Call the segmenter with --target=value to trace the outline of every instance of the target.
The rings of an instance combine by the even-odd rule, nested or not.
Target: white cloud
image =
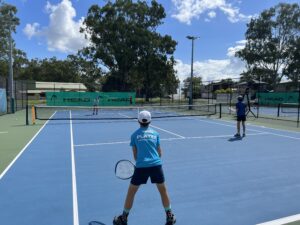
[[[31,39],[34,36],[38,35],[39,31],[38,33],[38,29],[40,25],[38,23],[34,23],[32,24],[26,24],[25,28],[23,30],[24,34],[29,38],[27,39]]]
[[[236,41],[236,46],[228,48],[227,53],[228,58],[219,60],[210,59],[202,61],[194,61],[193,74],[198,77],[201,76],[203,81],[208,81],[219,80],[229,78],[238,78],[243,71],[245,67],[244,63],[242,61],[235,57],[233,52],[241,49],[245,45],[245,41]],[[185,79],[191,75],[191,65],[183,63],[181,60],[177,60],[177,65],[176,63],[175,70],[177,71],[177,75],[181,82]]]
[[[216,12],[212,11],[211,10],[208,14],[208,17],[211,18],[215,18],[216,16]]]
[[[240,13],[240,8],[232,6],[232,4],[228,3],[228,0],[183,0],[185,1],[179,0],[172,0],[175,7],[175,13],[171,16],[177,19],[182,23],[191,24],[191,20],[195,18],[198,19],[200,15],[205,13],[209,11],[208,15],[211,19],[215,17],[217,13],[213,10],[219,10],[223,12],[227,17],[230,22],[235,23],[241,21],[247,21],[253,16],[249,15],[249,16]],[[204,20],[209,21],[209,18]]]
[[[87,46],[89,42],[84,38],[84,34],[80,33],[79,30],[83,25],[84,18],[81,18],[77,21],[75,21],[76,14],[76,10],[74,9],[70,0],[62,0],[58,5],[52,5],[49,1],[44,8],[49,15],[49,25],[39,30],[37,30],[38,27],[33,24],[27,24],[25,28],[24,27],[24,32],[29,39],[34,36],[45,37],[49,51],[57,51],[65,53],[74,53],[83,47]]]
[[[236,46],[228,48],[227,52],[227,56],[230,57],[234,57],[236,52],[244,48],[246,43],[246,40],[240,40],[242,41],[237,41],[236,44]]]

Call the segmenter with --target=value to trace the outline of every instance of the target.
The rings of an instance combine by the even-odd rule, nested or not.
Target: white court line
[[[150,127],[153,127],[157,129],[173,135],[178,137],[182,139],[186,138],[185,137],[181,135],[175,133],[161,128],[153,125],[150,125]],[[119,114],[125,117],[130,118],[130,117],[124,114],[120,113]]]
[[[276,136],[283,137],[291,139],[300,140],[300,138],[290,136],[273,133],[269,133],[272,135]]]
[[[72,114],[70,110],[69,112],[70,116],[70,135],[71,149],[71,153],[72,171],[72,186],[73,204],[73,225],[79,225],[78,205],[77,193],[76,176],[75,155],[74,152],[73,131],[72,118]]]
[[[23,153],[27,148],[33,141],[43,129],[49,121],[48,119],[45,123],[38,131],[33,137],[25,146],[13,160],[0,175],[0,181],[4,176],[17,160]],[[53,117],[55,113],[54,112],[50,118],[52,118]]]
[[[220,125],[230,127],[236,128],[236,125],[232,124],[234,125],[229,125],[217,122],[204,120],[200,119],[196,119],[199,121],[205,122],[208,123]],[[258,130],[246,128],[246,131],[263,132],[260,130]]]
[[[249,126],[261,128],[273,130],[278,131],[291,133],[296,134],[300,134],[300,132],[296,131],[292,131],[288,130],[278,129],[270,127],[268,127],[260,125],[256,125],[249,122],[247,122],[248,127]],[[226,120],[221,120],[224,122],[234,124],[234,122]],[[216,120],[218,119],[209,118],[212,120]]]
[[[230,127],[236,127],[233,125],[229,125],[221,123],[209,121],[198,119],[197,119],[198,121],[214,124]],[[267,133],[272,135],[277,136],[293,139],[298,140],[300,140],[300,138],[290,136],[286,135],[282,135],[271,132],[267,132]],[[246,132],[247,131],[263,132],[260,130],[246,128]],[[277,131],[285,132],[285,130],[279,130]],[[271,128],[265,127],[267,128],[265,129],[273,129]],[[227,122],[231,122],[229,121],[224,121]],[[255,125],[250,125],[253,126],[257,126]],[[295,133],[297,133],[296,131]]]
[[[156,126],[150,125],[150,126],[155,128],[159,130],[161,130],[165,132],[176,136],[182,139],[185,139],[185,137],[170,131],[160,128]]]
[[[85,147],[92,146],[107,145],[122,144],[128,144],[131,142],[127,141],[122,141],[118,142],[107,142],[101,143],[85,144],[79,144],[73,146],[75,147]]]
[[[204,139],[208,138],[206,139],[213,138],[217,138],[230,137],[234,138],[233,135],[216,135],[214,136],[208,136],[192,137],[186,137],[186,139]],[[260,135],[271,134],[267,132],[260,132],[262,133],[248,134],[245,136],[255,136]]]
[[[271,221],[258,224],[255,225],[282,225],[288,223],[295,222],[300,220],[300,214],[296,214],[298,215],[294,215],[292,216],[286,217]]]
[[[163,141],[167,141],[180,140],[199,139],[218,138],[229,137],[233,137],[232,133],[231,135],[224,135],[206,136],[202,136],[190,137],[180,138],[182,137],[174,138],[163,138],[159,140]],[[105,142],[101,143],[87,144],[79,144],[73,146],[75,147],[86,147],[93,146],[110,145],[124,144],[128,144],[131,142],[127,141],[121,141],[117,142]],[[254,136],[258,135],[271,134],[267,132],[260,132],[262,133],[249,134],[246,136]]]
[[[0,130],[0,134],[7,134],[9,132],[7,131],[3,131],[1,132]]]

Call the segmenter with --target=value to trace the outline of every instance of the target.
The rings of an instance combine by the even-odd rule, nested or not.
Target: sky
[[[158,0],[157,2],[163,5],[166,13],[166,17],[158,28],[158,32],[164,35],[171,35],[174,40],[178,42],[174,56],[177,62],[176,66],[177,76],[181,81],[191,75],[191,67],[192,41],[186,38],[187,35],[200,37],[194,41],[194,76],[201,77],[203,81],[207,81],[218,80],[228,78],[238,78],[240,74],[245,68],[244,62],[234,56],[236,51],[243,48],[245,44],[245,33],[247,28],[247,24],[251,18],[257,16],[264,10],[276,5],[281,2],[290,3],[299,3],[299,0],[288,0],[284,1],[276,0]],[[16,43],[16,47],[26,52],[28,59],[36,58],[41,59],[53,57],[60,59],[64,59],[70,54],[76,54],[77,50],[88,45],[88,41],[84,37],[79,31],[91,5],[96,4],[103,6],[106,0],[5,0],[5,2],[16,6],[18,10],[17,17],[20,18],[20,23],[13,37]]]

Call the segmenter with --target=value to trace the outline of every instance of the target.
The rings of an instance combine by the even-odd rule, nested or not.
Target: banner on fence
[[[0,115],[8,113],[7,112],[7,102],[6,93],[6,89],[1,89],[0,87]]]
[[[271,92],[267,93],[258,93],[259,103],[259,104],[264,105],[277,105],[283,103],[298,103],[299,93],[297,92]]]
[[[136,95],[135,92],[46,92],[46,100],[48,106],[92,106],[95,104],[101,106],[126,106],[135,105],[135,99]]]

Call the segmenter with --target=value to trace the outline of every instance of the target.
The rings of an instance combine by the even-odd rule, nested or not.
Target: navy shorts
[[[246,121],[246,116],[244,115],[240,116],[237,116],[237,121]]]
[[[131,179],[131,184],[138,186],[142,184],[146,184],[149,177],[150,177],[151,181],[151,183],[156,183],[161,184],[159,183],[164,183],[165,181],[163,170],[161,165],[157,165],[159,166],[140,168],[136,168],[134,172],[133,176]]]

